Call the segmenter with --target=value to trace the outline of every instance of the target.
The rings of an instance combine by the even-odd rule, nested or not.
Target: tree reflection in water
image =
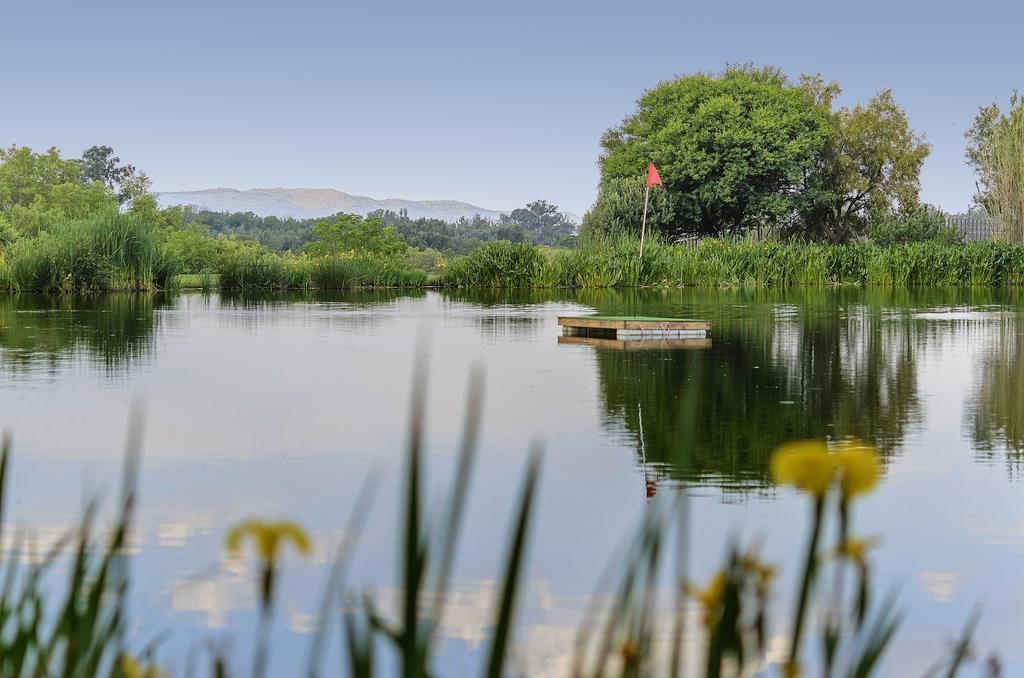
[[[889,454],[898,449],[910,427],[921,421],[921,403],[918,393],[916,356],[925,337],[918,333],[921,325],[906,317],[916,306],[894,304],[892,291],[841,290],[735,291],[686,291],[640,299],[644,315],[709,318],[713,323],[711,346],[698,351],[596,351],[604,424],[610,429],[624,431],[637,447],[638,455],[661,477],[682,478],[730,490],[748,491],[768,486],[768,456],[783,441],[807,437],[836,439],[852,436],[867,439]],[[687,388],[697,384],[694,430],[682,463],[676,457],[683,422],[680,413]],[[629,312],[630,300],[609,296],[594,305],[603,313]]]

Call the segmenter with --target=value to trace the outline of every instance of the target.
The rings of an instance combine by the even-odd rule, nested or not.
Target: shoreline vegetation
[[[706,240],[694,245],[669,245],[649,240],[642,260],[637,257],[638,243],[632,238],[602,239],[569,249],[496,241],[483,245],[471,254],[442,262],[436,273],[414,268],[398,259],[354,253],[319,256],[280,254],[247,246],[228,253],[217,265],[201,272],[181,273],[175,257],[155,244],[153,236],[130,215],[112,215],[71,223],[44,238],[19,244],[0,260],[0,291],[68,294],[195,289],[245,291],[442,288],[551,289],[726,287],[776,288],[858,286],[897,287],[1024,287],[1024,246],[995,240],[960,244],[927,242],[878,245],[873,243],[831,244]]]
[[[1015,95],[1005,110],[995,104],[981,107],[972,127],[965,131],[965,155],[977,176],[977,194],[967,220],[984,223],[983,234],[961,232],[957,218],[920,201],[920,170],[931,149],[888,89],[852,107],[836,107],[841,87],[814,74],[791,79],[778,68],[743,65],[666,80],[640,96],[635,111],[602,135],[597,197],[579,225],[546,200],[537,200],[491,221],[478,217],[450,223],[381,209],[368,215],[337,214],[321,219],[263,217],[250,213],[219,214],[186,206],[159,207],[146,174],[116,157],[109,146],[93,146],[74,159],[17,146],[0,149],[0,291],[70,294],[186,288],[238,290],[336,290],[378,288],[518,288],[888,286],[1020,286],[1024,281],[1024,102]],[[664,184],[651,189],[647,222],[649,246],[639,260],[639,229],[645,204],[644,169],[653,161]]]

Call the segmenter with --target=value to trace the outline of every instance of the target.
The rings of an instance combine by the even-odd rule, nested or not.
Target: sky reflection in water
[[[445,674],[462,674],[479,662],[514,495],[530,440],[542,440],[546,450],[538,517],[530,554],[529,589],[521,613],[522,666],[531,673],[557,675],[566,660],[587,595],[646,504],[645,477],[656,482],[661,497],[693,482],[693,572],[699,580],[717,566],[729,537],[764,538],[766,559],[786,563],[802,545],[808,509],[799,497],[768,484],[767,457],[776,444],[792,438],[855,435],[877,442],[886,457],[885,480],[856,516],[856,532],[885,536],[876,560],[878,583],[897,588],[908,615],[887,662],[887,672],[924,671],[942,652],[978,603],[985,603],[977,645],[998,650],[1012,675],[1024,665],[1016,630],[1024,607],[1024,586],[1016,575],[1024,553],[1024,503],[1019,492],[1024,435],[1024,353],[1017,297],[983,291],[672,291],[644,293],[590,292],[364,294],[251,298],[187,295],[172,297],[112,297],[70,301],[28,297],[0,298],[0,425],[15,432],[11,518],[46,541],[55,539],[78,515],[85,497],[114,493],[130,401],[142,397],[148,413],[133,596],[138,642],[170,630],[164,663],[181,670],[187,651],[209,637],[234,644],[245,661],[254,620],[253,571],[222,553],[224,531],[235,521],[251,515],[299,519],[316,536],[316,557],[287,563],[272,661],[281,674],[304,659],[330,552],[365,476],[374,467],[384,476],[355,564],[353,582],[376,587],[384,599],[393,593],[397,488],[417,334],[429,336],[429,480],[436,489],[448,479],[461,426],[469,367],[475,361],[487,371],[482,445],[439,667]],[[707,318],[715,323],[710,347],[700,350],[627,352],[557,343],[556,315],[592,311]],[[696,445],[688,469],[673,463],[680,397],[693,379],[701,391]],[[776,595],[782,613],[795,573],[786,568]]]

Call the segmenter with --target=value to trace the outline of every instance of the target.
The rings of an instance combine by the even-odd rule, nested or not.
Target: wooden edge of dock
[[[711,322],[700,320],[652,320],[614,319],[579,317],[558,317],[557,324],[562,327],[588,329],[663,331],[667,332],[676,331],[698,331],[711,332]]]
[[[582,345],[626,351],[666,349],[702,349],[711,347],[711,338],[657,339],[633,339],[629,340],[600,338],[583,336],[564,335],[557,338],[559,344]]]

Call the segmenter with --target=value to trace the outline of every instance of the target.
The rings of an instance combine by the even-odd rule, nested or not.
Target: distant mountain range
[[[259,216],[293,217],[302,219],[323,217],[341,212],[365,215],[379,209],[395,211],[406,209],[411,218],[435,218],[454,222],[462,217],[471,218],[477,214],[489,220],[497,220],[503,212],[483,208],[459,201],[443,200],[427,200],[419,201],[399,199],[378,200],[369,197],[352,195],[332,189],[280,188],[239,190],[226,188],[216,188],[196,191],[162,192],[156,195],[161,206],[189,205],[216,212],[252,212]]]

